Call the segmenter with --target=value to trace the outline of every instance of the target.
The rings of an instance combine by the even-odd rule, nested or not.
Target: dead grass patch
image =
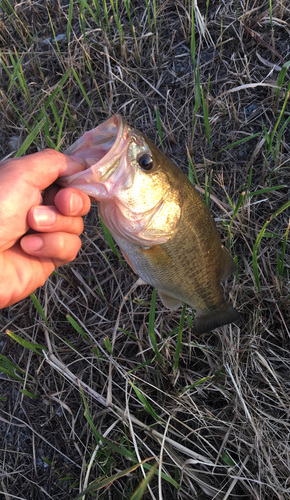
[[[43,288],[35,292],[50,329],[29,298],[1,312],[1,451],[2,474],[0,491],[5,499],[73,499],[94,481],[104,480],[152,457],[129,474],[109,481],[99,493],[88,493],[86,498],[130,498],[157,459],[162,476],[155,474],[143,498],[285,499],[290,496],[289,471],[289,375],[290,371],[289,312],[289,243],[284,244],[283,267],[277,268],[277,256],[282,260],[284,239],[289,222],[289,208],[272,219],[257,249],[258,291],[253,264],[254,245],[266,221],[289,200],[289,86],[289,69],[277,92],[277,83],[284,61],[289,59],[290,10],[287,2],[254,1],[242,2],[193,2],[195,27],[193,32],[191,2],[173,1],[159,2],[73,1],[2,1],[0,13],[1,73],[0,106],[0,157],[11,157],[43,119],[43,126],[26,151],[31,153],[48,146],[65,150],[80,134],[118,112],[160,146],[155,109],[159,110],[164,151],[188,174],[188,150],[201,188],[205,189],[212,171],[211,207],[222,235],[238,262],[238,275],[223,284],[242,316],[241,326],[230,325],[197,338],[192,328],[192,310],[187,307],[178,372],[173,370],[181,310],[170,314],[157,299],[154,330],[161,359],[157,360],[148,332],[152,288],[144,286],[136,288],[123,303],[118,330],[114,331],[121,303],[136,279],[109,248],[101,230],[95,207],[86,217],[82,248],[76,260],[51,276]],[[7,336],[7,329],[27,341],[43,345],[49,338],[54,356],[46,359]],[[198,76],[204,93],[206,108],[196,106]],[[228,232],[241,193],[256,193],[243,200]],[[205,127],[206,113],[209,121],[210,148]],[[105,338],[112,340],[115,331],[112,356]],[[69,320],[68,315],[78,324],[78,331]],[[270,137],[280,117],[274,137]],[[259,134],[246,142],[238,141]],[[195,34],[195,53],[191,40]]]

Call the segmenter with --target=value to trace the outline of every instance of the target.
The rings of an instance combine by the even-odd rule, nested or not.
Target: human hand
[[[55,268],[73,260],[82,245],[79,236],[83,230],[83,221],[81,216],[86,214],[90,208],[90,200],[88,196],[76,188],[70,188],[60,189],[51,185],[59,177],[72,174],[83,170],[86,166],[80,157],[76,159],[53,150],[47,150],[20,158],[7,160],[0,163],[0,309],[16,303],[30,294],[38,287],[43,285]],[[30,229],[34,230],[34,234],[26,234]],[[48,187],[50,188],[44,193],[41,192]]]

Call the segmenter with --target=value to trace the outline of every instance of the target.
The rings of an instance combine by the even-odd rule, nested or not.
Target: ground
[[[153,472],[143,498],[220,499],[286,499],[290,497],[289,417],[290,369],[289,307],[290,303],[289,261],[289,112],[289,69],[282,67],[289,59],[290,10],[288,1],[199,2],[167,1],[37,1],[2,0],[0,11],[1,77],[0,100],[0,159],[31,153],[50,147],[65,151],[78,137],[117,112],[159,146],[206,195],[224,243],[238,264],[238,272],[223,282],[225,296],[232,301],[241,314],[240,324],[226,326],[198,337],[194,332],[192,308],[169,312],[157,298],[155,303],[152,287],[144,285],[131,290],[138,277],[113,252],[99,224],[96,205],[85,218],[82,249],[73,263],[58,269],[35,295],[34,303],[31,297],[0,312],[0,387],[1,470],[0,492],[5,499],[73,499],[94,482],[95,492],[88,492],[85,498],[141,498],[140,484],[147,473]],[[49,338],[54,353],[45,358],[42,350],[27,342],[49,347]],[[153,468],[155,462],[162,471],[161,480]]]

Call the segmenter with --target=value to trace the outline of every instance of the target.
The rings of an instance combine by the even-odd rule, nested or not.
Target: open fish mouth
[[[100,125],[89,131],[85,132],[83,136],[77,140],[74,144],[67,149],[64,154],[73,155],[77,157],[85,158],[89,167],[90,167],[106,157],[109,152],[113,154],[118,151],[118,147],[120,144],[123,133],[126,126],[125,120],[119,115],[115,115]]]
[[[93,129],[87,132],[65,151],[65,154],[73,156],[77,159],[79,157],[85,159],[87,165],[87,169],[83,171],[69,176],[65,176],[57,181],[64,187],[75,185],[89,195],[98,201],[104,198],[107,194],[109,186],[105,184],[119,166],[121,158],[127,150],[130,140],[130,128],[121,115],[116,114],[105,122]]]

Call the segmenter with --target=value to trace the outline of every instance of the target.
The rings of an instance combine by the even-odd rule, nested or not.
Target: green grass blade
[[[84,393],[80,386],[80,389],[85,408],[85,417],[89,424],[93,433],[95,440],[97,444],[102,443],[106,445],[118,454],[136,463],[137,461],[136,455],[127,449],[123,446],[118,445],[106,438],[101,435],[96,428],[93,422],[89,409]]]
[[[253,268],[254,276],[258,289],[259,293],[260,291],[260,284],[259,277],[258,262],[257,251],[263,236],[265,232],[265,230],[268,224],[268,222],[266,222],[263,227],[258,236],[256,241],[254,245],[253,252]]]
[[[109,34],[111,40],[112,42],[112,37],[110,28],[110,24],[108,15],[107,2],[106,0],[102,0],[103,10],[103,11],[105,18]],[[99,0],[95,0],[97,1]]]
[[[280,72],[277,83],[276,95],[276,99],[278,97],[279,93],[284,82],[287,70],[288,69],[290,65],[290,61],[287,61],[283,66]]]
[[[91,76],[93,82],[97,90],[99,98],[102,104],[103,109],[107,115],[108,113],[108,111],[105,103],[100,90],[93,71],[89,57],[87,53],[85,55],[86,61],[86,65]],[[99,123],[97,119],[97,124]]]
[[[0,90],[0,96],[5,97],[6,97],[8,101],[10,106],[11,106],[14,111],[18,116],[24,125],[27,130],[27,131],[31,132],[31,128],[30,127],[24,118],[20,113],[16,107],[11,99],[2,92],[1,87]]]
[[[188,173],[188,177],[191,183],[194,185],[193,173],[191,168],[189,168]]]
[[[19,67],[20,62],[20,60],[16,66],[16,64],[14,60],[14,58],[12,54],[10,54],[10,59],[12,63],[14,70],[13,74],[11,75],[8,71],[7,73],[10,78],[10,83],[7,92],[8,93],[10,92],[13,85],[15,84],[16,87],[19,91],[20,89],[20,88],[18,84],[16,83],[16,79]],[[6,67],[5,65],[4,68]]]
[[[270,20],[271,28],[273,31],[273,22],[272,7],[272,0],[269,0],[269,4]]]
[[[100,217],[99,218],[100,224],[102,228],[105,238],[110,248],[115,255],[120,259],[119,254],[114,243],[114,241],[110,232]]]
[[[147,459],[128,468],[111,476],[104,479],[95,481],[87,488],[75,497],[75,500],[78,500],[82,498],[88,493],[92,493],[92,492],[100,490],[102,488],[111,486],[114,482],[120,478],[129,474],[135,470],[145,462],[151,459],[152,458],[147,458]],[[154,468],[153,475],[155,471],[155,469]]]
[[[48,147],[53,149],[55,148],[55,144],[54,143],[50,137],[49,120],[48,116],[46,116],[46,118],[43,129],[44,134],[46,141]]]
[[[14,30],[15,28],[21,40],[23,37],[23,31],[25,32],[31,42],[32,42],[32,38],[28,29],[17,14],[13,7],[11,5],[9,1],[10,0],[5,0],[3,1],[1,6],[5,11],[4,6],[4,2],[11,12],[13,17],[9,16],[8,12],[6,11],[7,16],[11,19],[13,24],[14,24]],[[17,23],[16,24],[13,18],[17,19]],[[21,30],[20,28],[21,25]]]
[[[194,117],[195,117],[200,107],[201,103],[201,90],[200,81],[199,68],[197,68],[195,72],[195,92],[196,90],[195,97],[195,102]]]
[[[5,65],[4,55],[2,51],[0,49],[0,60],[1,64],[9,78],[10,82],[10,83],[6,92],[6,97],[7,97],[13,85],[14,84],[19,91],[19,87],[15,80],[15,73],[16,75],[15,68],[13,74],[11,74],[6,64]],[[3,93],[0,88],[0,92],[1,91],[3,95]]]
[[[73,74],[83,94],[85,99],[89,106],[97,122],[98,120],[97,115],[96,115],[92,105],[88,96],[85,90],[77,73],[74,69],[75,68],[72,68]]]
[[[80,6],[79,13],[81,26],[81,30],[83,35],[84,42],[86,45],[87,41],[87,40],[85,28],[85,18],[86,20],[84,13],[85,9],[87,6],[87,1],[85,0],[80,0]]]
[[[7,370],[8,369],[14,372],[14,371],[18,371],[23,374],[26,372],[13,363],[5,356],[0,353],[0,358],[2,366],[5,366]]]
[[[284,276],[284,263],[286,248],[288,237],[290,226],[290,220],[289,218],[289,223],[284,236],[283,241],[282,249],[281,260],[279,257],[277,252],[277,263],[278,273],[281,278]]]
[[[67,112],[67,116],[69,119],[70,123],[72,127],[73,128],[74,128],[76,132],[79,132],[77,128],[76,124],[70,112],[69,107],[67,107],[66,112]],[[62,97],[63,102],[66,102],[66,100],[63,92],[61,88],[60,88],[59,92],[61,97]]]
[[[206,0],[206,12],[205,19],[207,22],[208,14],[209,4],[209,0]]]
[[[236,269],[235,273],[236,281],[240,280],[239,279],[239,273],[238,258],[236,254],[233,258],[236,265]]]
[[[59,126],[59,130],[57,136],[57,146],[56,148],[58,151],[62,143],[62,136],[64,124],[65,119],[67,115],[67,110],[68,108],[69,96],[67,100],[66,100],[64,109],[61,121]]]
[[[141,403],[143,404],[144,408],[147,412],[149,414],[156,420],[159,421],[161,421],[161,419],[156,413],[149,403],[145,397],[133,383],[131,380],[130,383],[136,394]]]
[[[185,317],[186,308],[186,304],[184,303],[181,315],[180,322],[179,326],[178,333],[176,348],[174,364],[174,373],[175,375],[178,369],[178,368],[180,353],[182,341],[182,335]]]
[[[228,465],[231,466],[231,467],[236,465],[235,463],[230,457],[226,451],[225,450],[221,456],[222,460]]]
[[[237,204],[234,210],[229,226],[228,231],[229,229],[229,233],[231,236],[232,238],[231,231],[231,230],[234,219],[236,216],[241,206],[245,199],[246,195],[245,191],[244,193],[243,191],[240,196]]]
[[[152,361],[154,360],[150,359],[148,360],[143,363],[142,363],[134,368],[128,371],[127,373],[130,374],[135,371],[144,367],[145,366],[146,366],[152,363]]]
[[[11,331],[7,330],[6,329],[6,334],[10,336],[13,340],[17,342],[22,346],[33,351],[34,352],[38,355],[44,357],[42,353],[39,352],[39,350],[46,350],[47,348],[46,346],[35,343],[34,343],[27,341]]]
[[[109,246],[112,251],[118,258],[122,264],[126,267],[127,267],[125,263],[119,254],[117,249],[114,243],[114,241],[111,234],[109,230],[104,223],[100,217],[99,218],[100,224],[102,228],[105,238]]]
[[[280,147],[281,139],[282,141],[282,136],[290,121],[290,116],[289,116],[280,129],[278,133],[277,138],[275,152],[275,159],[277,159]]]
[[[4,373],[10,377],[20,382],[24,382],[24,379],[23,379],[17,375],[12,371],[8,369],[0,363],[0,372]]]
[[[153,0],[153,14],[154,20],[155,32],[157,35],[157,13],[156,4],[156,0]]]
[[[189,171],[188,176],[193,185],[194,184],[193,179],[192,172],[194,175],[194,177],[197,185],[200,187],[200,185],[195,168],[193,163],[187,146],[186,146],[189,163]]]
[[[253,167],[251,167],[249,174],[248,180],[247,183],[247,189],[249,192],[251,184],[252,183],[252,179]]]
[[[61,124],[58,113],[58,111],[54,103],[55,102],[51,102],[51,105],[50,106],[52,110],[55,121],[58,127],[59,129],[61,125]]]
[[[265,188],[252,192],[246,194],[246,199],[251,198],[249,197],[255,196],[260,194],[264,194],[273,191],[277,191],[277,190],[285,188],[284,184],[279,186],[275,186],[267,188]]]
[[[0,372],[6,373],[8,376],[13,378],[18,381],[23,382],[24,382],[24,379],[23,379],[15,373],[18,372],[22,375],[24,376],[25,375],[25,371],[20,368],[9,360],[5,355],[0,354]],[[29,378],[33,378],[31,377],[29,376]]]
[[[290,92],[290,81],[287,86],[286,93],[286,94],[282,108],[277,121],[275,124],[275,125],[270,137],[270,144],[272,147],[272,144],[276,131],[281,120],[284,114],[287,103],[289,98]],[[271,149],[271,151],[273,155],[273,151]],[[275,159],[274,155],[273,156]]]
[[[33,399],[40,399],[40,397],[36,395],[25,389],[20,389],[20,392],[24,395],[29,397]]]
[[[207,140],[210,148],[211,148],[210,133],[210,125],[208,116],[208,112],[206,102],[204,97],[204,93],[202,87],[200,88],[201,92],[203,107],[204,123]]]
[[[118,8],[118,4],[116,0],[114,5],[114,0],[110,0],[111,5],[113,12],[114,17],[118,32],[119,34],[121,47],[122,46],[124,45],[124,41],[125,39],[123,30],[122,25],[119,18]]]
[[[50,327],[50,326],[44,312],[42,307],[41,306],[37,298],[33,292],[31,295],[30,293],[30,297],[36,309],[45,322],[46,325],[49,329]]]
[[[151,303],[150,310],[149,320],[148,329],[149,336],[155,353],[157,358],[159,362],[163,364],[163,361],[158,349],[157,342],[156,340],[154,327],[155,325],[155,318],[156,298],[156,289],[154,288],[153,290]]]
[[[290,201],[288,201],[281,207],[271,215],[270,219],[265,223],[258,236],[253,249],[253,267],[254,275],[257,286],[259,292],[260,294],[260,285],[258,267],[258,261],[257,252],[261,241],[264,235],[266,229],[268,225],[274,218],[287,209],[290,205]]]
[[[272,145],[272,142],[265,125],[263,121],[262,120],[262,124],[265,137],[267,144],[267,156],[269,153],[270,150],[274,159],[274,153]]]
[[[222,152],[244,143],[260,135],[260,133],[256,133],[241,139],[227,146],[218,152],[218,154],[222,153]]]
[[[69,77],[71,73],[71,68],[69,68],[56,87],[48,99],[46,100],[44,108],[46,112],[51,103],[59,92],[61,92],[61,90],[65,83]],[[39,116],[38,114],[38,119],[42,118],[42,114],[43,112],[42,109]]]
[[[48,8],[48,6],[46,3],[47,7],[47,12],[49,17],[50,25],[52,32],[54,40],[56,47],[60,60],[61,62],[62,60],[62,56],[57,39],[57,36],[55,32],[53,20],[51,18],[50,12]]]
[[[105,337],[104,342],[106,348],[109,353],[112,354],[112,345],[110,340],[109,337]]]
[[[75,330],[87,341],[91,343],[89,338],[82,328],[81,328],[75,320],[70,315],[66,315],[67,320],[68,320]]]
[[[194,1],[192,0],[191,17],[191,53],[193,68],[195,72],[196,66],[195,60],[196,54],[196,45],[195,34],[194,15]]]
[[[68,47],[70,42],[70,37],[72,26],[72,20],[73,10],[74,0],[70,0],[69,5],[68,19],[67,26],[67,33]]]
[[[182,394],[183,394],[195,387],[200,385],[210,380],[215,376],[213,375],[209,376],[207,376],[200,379],[195,382],[189,386],[185,388],[182,392]]]
[[[150,15],[150,11],[149,4],[148,0],[145,0],[146,7],[147,11],[147,17],[149,30],[152,31],[151,19]]]
[[[15,50],[15,56],[17,60],[17,64],[15,61],[12,55],[13,54],[10,54],[10,58],[12,62],[14,68],[14,72],[13,81],[17,78],[22,89],[24,95],[28,104],[31,104],[31,101],[29,92],[27,84],[24,76],[22,67],[21,62],[22,62],[22,58],[19,59],[18,56],[17,52]]]
[[[159,465],[158,462],[155,462],[151,469],[146,476],[142,481],[131,497],[131,499],[129,500],[141,500],[142,497],[146,490],[149,483],[153,477]]]
[[[131,17],[130,8],[130,0],[123,0],[129,21],[131,29],[132,34],[134,39],[136,40],[136,37],[134,28]]]
[[[268,145],[269,148],[270,141],[270,137],[267,130],[264,122],[262,120],[262,124],[265,137],[266,141]]]
[[[206,203],[209,208],[210,208],[210,204],[211,200],[210,198],[211,194],[212,181],[213,175],[213,168],[210,173],[210,175],[208,189]]]
[[[86,5],[90,13],[97,24],[101,29],[104,33],[104,25],[102,19],[102,17],[98,0],[93,0],[93,4],[95,8],[97,14],[97,18],[89,5]]]

